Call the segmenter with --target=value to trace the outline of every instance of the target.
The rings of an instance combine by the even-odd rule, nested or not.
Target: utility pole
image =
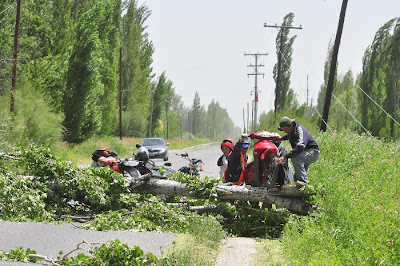
[[[15,27],[14,41],[13,60],[12,82],[11,100],[10,103],[10,112],[13,113],[15,112],[15,96],[16,90],[17,74],[17,70],[18,50],[18,36],[19,32],[20,16],[20,0],[16,0],[17,4],[17,9]]]
[[[343,28],[346,11],[348,0],[343,0],[340,15],[337,31],[334,44],[331,62],[326,94],[323,112],[322,119],[320,126],[320,131],[325,132],[327,127],[331,98],[333,91],[334,80],[336,69],[337,59]]]
[[[276,120],[276,118],[278,99],[278,93],[280,90],[279,86],[281,77],[282,60],[283,42],[283,34],[282,30],[285,29],[302,29],[301,25],[298,27],[288,26],[280,25],[282,26],[274,25],[268,25],[264,22],[264,27],[266,27],[277,28],[279,33],[278,32],[280,39],[280,44],[278,56],[277,78],[276,83],[275,93],[274,110],[274,116]]]
[[[246,129],[245,116],[245,110],[243,107],[243,133],[246,133]]]
[[[249,103],[247,103],[247,127],[246,128],[248,132],[249,130]]]
[[[121,141],[122,139],[122,47],[120,47],[119,52],[120,52],[119,65],[119,135]]]
[[[167,100],[165,104],[166,104],[166,136],[168,140],[169,138],[169,118],[168,114],[169,104],[169,100]]]
[[[308,106],[309,92],[309,77],[307,72],[307,93],[306,98],[307,96],[306,102],[306,106]]]
[[[251,123],[252,128],[254,128],[254,100],[252,100],[252,121],[251,119],[252,123],[251,121],[252,125]]]
[[[253,67],[254,69],[254,73],[248,74],[248,76],[253,75],[255,76],[255,86],[254,105],[254,109],[253,126],[251,126],[255,129],[257,125],[257,117],[258,99],[258,86],[257,79],[258,81],[258,76],[261,75],[264,77],[264,73],[258,73],[258,67],[262,67],[265,65],[258,64],[258,57],[260,56],[264,56],[269,55],[266,53],[262,54],[258,53],[250,54],[246,53],[243,55],[248,56],[254,56],[255,60],[255,65],[250,64],[248,67]]]
[[[148,137],[152,137],[152,128],[153,112],[153,96],[154,92],[153,94],[154,89],[155,89],[153,85],[152,84],[151,91],[151,108],[150,119],[149,128]]]

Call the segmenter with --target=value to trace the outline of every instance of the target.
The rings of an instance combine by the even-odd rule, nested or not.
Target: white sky
[[[293,48],[291,86],[297,94],[301,103],[306,102],[307,72],[309,76],[309,96],[315,105],[320,87],[323,82],[323,74],[329,41],[335,38],[342,1],[338,0],[282,0],[278,1],[258,0],[146,0],[141,0],[138,4],[144,4],[153,12],[147,21],[149,37],[154,44],[153,69],[158,77],[164,70],[168,78],[173,82],[176,92],[181,95],[186,106],[192,106],[195,91],[199,92],[201,104],[207,106],[213,99],[219,102],[222,107],[226,108],[235,125],[243,127],[243,107],[247,111],[247,103],[251,104],[254,97],[249,94],[254,88],[254,76],[246,76],[254,70],[247,65],[255,64],[253,56],[244,56],[244,53],[268,53],[268,56],[260,56],[259,64],[266,65],[258,70],[265,74],[264,80],[260,75],[258,79],[259,99],[258,115],[273,108],[275,82],[272,77],[273,66],[277,61],[275,43],[277,29],[264,27],[264,23],[281,25],[285,15],[292,11],[295,15],[293,26],[302,25],[303,30],[291,30],[291,36],[297,35]],[[343,74],[350,69],[355,73],[361,72],[363,53],[372,42],[376,31],[389,20],[400,16],[400,0],[349,0],[339,54],[339,74]]]

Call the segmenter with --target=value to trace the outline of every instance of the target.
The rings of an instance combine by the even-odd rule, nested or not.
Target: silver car
[[[142,142],[141,146],[145,147],[148,149],[150,158],[163,158],[164,162],[168,160],[168,147],[169,143],[165,143],[165,141],[161,138],[144,138]]]

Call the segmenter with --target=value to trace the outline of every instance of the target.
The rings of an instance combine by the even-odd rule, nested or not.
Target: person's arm
[[[218,159],[217,164],[217,166],[222,166],[223,164],[223,156],[225,155],[223,155]]]
[[[295,146],[286,154],[285,159],[290,158],[294,156],[303,152],[306,146],[306,142],[303,130],[301,126],[300,125],[297,129],[296,133],[294,134],[295,142]]]
[[[108,157],[107,158],[102,156],[102,157],[99,158],[98,161],[99,162],[103,163],[105,167],[106,166],[107,166],[113,163],[116,163],[117,162],[116,158],[110,157],[112,158]]]

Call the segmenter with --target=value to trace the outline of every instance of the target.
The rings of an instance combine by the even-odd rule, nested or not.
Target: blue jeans
[[[318,150],[314,149],[306,149],[301,153],[291,158],[295,173],[294,177],[295,181],[301,181],[305,183],[307,183],[308,179],[307,176],[307,172],[310,164],[316,162],[319,157],[320,152]]]

